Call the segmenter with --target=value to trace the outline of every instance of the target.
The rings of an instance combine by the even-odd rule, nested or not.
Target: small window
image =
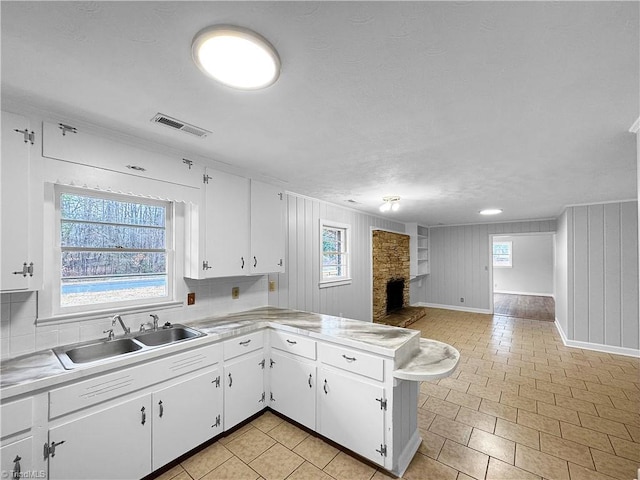
[[[500,241],[493,243],[493,267],[512,267],[512,241]]]
[[[171,203],[103,193],[89,193],[66,190],[58,191],[57,202],[60,254],[58,259],[60,268],[58,305],[60,312],[90,311],[115,306],[136,305],[171,300],[170,228],[171,213]]]
[[[350,283],[350,262],[349,239],[349,225],[340,224],[333,222],[321,221],[321,263],[320,267],[321,275],[320,281],[322,286],[327,286]]]

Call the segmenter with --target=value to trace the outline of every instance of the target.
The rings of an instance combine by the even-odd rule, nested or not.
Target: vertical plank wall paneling
[[[493,234],[502,234],[555,232],[556,220],[537,221],[434,227],[430,228],[430,252],[431,274],[425,277],[426,304],[482,311],[488,311],[490,307],[490,272],[491,264],[489,236]],[[464,302],[459,301],[462,296]]]
[[[638,271],[638,207],[636,201],[568,207],[559,220],[559,233],[566,227],[566,249],[567,255],[566,278],[566,299],[564,285],[558,285],[556,296],[558,322],[569,340],[634,349],[639,349],[639,319],[638,302],[639,298]],[[557,248],[563,248],[563,238],[559,235],[557,239]]]
[[[396,222],[306,197],[288,194],[286,211],[287,239],[285,258],[286,273],[269,275],[269,280],[276,282],[277,290],[269,293],[269,305],[340,316],[371,322],[372,295],[371,290],[371,227],[378,228],[404,233],[405,229],[404,223]],[[351,284],[320,289],[318,285],[320,276],[320,218],[350,225],[351,239]]]

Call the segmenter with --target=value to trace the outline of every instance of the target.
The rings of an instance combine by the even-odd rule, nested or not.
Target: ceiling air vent
[[[157,113],[150,121],[161,124],[171,128],[179,130],[201,138],[205,137],[211,132],[206,130],[176,119],[160,113]]]

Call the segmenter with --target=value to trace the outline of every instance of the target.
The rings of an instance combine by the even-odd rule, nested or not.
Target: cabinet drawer
[[[238,337],[224,342],[224,361],[238,356],[247,353],[263,348],[264,340],[264,333],[262,329],[260,331]]]
[[[281,331],[271,330],[270,334],[271,344],[273,348],[284,351],[313,360],[316,360],[316,341],[300,336]]]
[[[0,408],[1,434],[2,438],[15,434],[19,432],[29,430],[32,425],[32,414],[33,410],[32,405],[33,398],[29,397],[24,399],[4,404]]]
[[[384,380],[384,361],[382,358],[345,348],[337,346],[319,343],[319,356],[321,361],[326,364],[380,381]]]

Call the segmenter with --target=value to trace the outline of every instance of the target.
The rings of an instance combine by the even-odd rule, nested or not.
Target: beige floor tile
[[[373,476],[371,480],[397,480],[397,477],[393,476],[389,473],[384,470],[379,468]]]
[[[595,469],[591,456],[590,449],[586,446],[556,436],[541,432],[540,435],[540,449],[541,451],[560,458],[583,466],[591,469]]]
[[[567,461],[561,459],[533,449],[523,445],[517,444],[516,447],[515,466],[535,474],[543,476],[545,478],[563,480],[570,480]]]
[[[520,389],[519,395],[526,398],[553,405],[555,404],[555,398],[553,393],[545,391],[539,390],[534,387],[526,385],[522,385]]]
[[[425,403],[422,408],[426,410],[451,419],[455,418],[460,408],[460,406],[450,402],[433,397],[430,397]]]
[[[536,380],[536,389],[560,395],[571,396],[571,390],[569,386],[564,385],[540,380]]]
[[[493,416],[514,422],[516,422],[517,416],[517,409],[513,407],[495,402],[487,399],[483,399],[480,404],[479,411]]]
[[[586,390],[583,390],[579,388],[571,388],[572,394],[573,397],[579,399],[591,402],[595,404],[600,404],[604,405],[613,406],[613,404],[609,396],[599,393]]]
[[[420,430],[426,430],[431,424],[435,418],[436,414],[423,408],[419,408],[417,412],[418,420],[418,426]]]
[[[626,428],[628,432],[632,438],[633,442],[640,443],[640,428],[630,425],[626,425]]]
[[[472,427],[460,423],[438,415],[431,425],[429,429],[431,432],[455,441],[461,444],[466,445],[471,434]]]
[[[464,371],[459,374],[458,380],[465,381],[473,385],[486,386],[488,380],[488,376],[479,375],[476,373],[472,373]],[[478,370],[474,368],[474,372]]]
[[[586,372],[583,372],[575,370],[571,370],[564,373],[567,378],[579,379],[583,381],[582,385],[575,385],[579,388],[586,390],[586,386],[584,383],[584,381],[588,381],[594,383],[598,383],[599,381],[598,377],[594,374]]]
[[[573,463],[569,462],[569,468],[571,480],[614,480],[614,478],[610,476],[595,471]]]
[[[488,387],[499,388],[503,392],[510,393],[517,396],[520,385],[513,383],[508,382],[505,380],[503,381],[491,378],[490,378],[487,384]]]
[[[580,421],[582,426],[594,430],[619,437],[624,439],[631,440],[631,438],[626,428],[622,423],[599,417],[594,416],[581,412],[579,412]]]
[[[632,479],[636,478],[637,470],[639,467],[637,462],[616,456],[598,450],[592,449],[592,454],[596,469],[596,471],[621,479]]]
[[[277,442],[261,431],[255,428],[253,428],[226,445],[226,448],[243,461],[249,463],[271,447]]]
[[[183,461],[181,465],[195,480],[199,479],[209,472],[213,470],[233,456],[233,454],[223,445],[218,442],[216,442]]]
[[[489,465],[486,477],[486,480],[541,480],[541,477],[494,458],[490,458]]]
[[[330,445],[320,438],[313,436],[308,436],[292,450],[293,451],[317,467],[323,469],[330,461],[334,459],[339,452],[339,450],[331,445]]]
[[[595,393],[599,393],[611,397],[617,397],[623,399],[627,398],[624,393],[623,389],[617,387],[595,383],[589,382],[585,382],[586,387],[587,385],[587,390]]]
[[[421,392],[427,395],[444,400],[449,393],[450,389],[431,382],[422,382],[420,389]]]
[[[519,409],[527,410],[535,413],[537,410],[537,405],[535,399],[527,398],[523,396],[510,394],[505,392],[501,395],[500,403],[506,405]]]
[[[513,465],[515,456],[515,444],[514,442],[478,429],[474,429],[471,436],[468,446],[481,452]]]
[[[583,380],[578,378],[569,377],[569,376],[555,374],[551,374],[551,383],[563,385],[569,387],[578,388],[586,391],[586,386]]]
[[[476,375],[486,376],[488,379],[505,380],[506,372],[498,370],[493,369],[490,361],[488,366],[478,366],[476,373]]]
[[[526,385],[535,386],[535,378],[528,376],[523,376],[519,374],[521,373],[516,374],[512,373],[506,373],[505,380],[506,382],[521,385]],[[534,371],[536,370],[530,369],[524,369],[530,371]]]
[[[249,423],[227,434],[219,439],[218,443],[225,445],[242,435],[255,427]]]
[[[521,368],[520,376],[533,378],[534,379],[542,380],[550,382],[552,377],[550,373],[532,369]]]
[[[269,411],[267,411],[252,421],[251,423],[253,426],[266,433],[282,423],[283,419]]]
[[[580,420],[576,411],[542,402],[538,402],[538,414],[576,425],[580,425]]]
[[[269,431],[268,435],[289,449],[293,449],[309,435],[309,434],[296,426],[288,422],[283,422]]]
[[[474,480],[473,477],[472,477],[461,472],[459,472],[457,478],[457,480]]]
[[[254,460],[248,464],[249,466],[267,480],[283,480],[296,470],[305,460],[281,444],[277,443]]]
[[[490,433],[494,432],[496,420],[496,417],[474,410],[462,407],[455,419],[456,421],[472,427],[484,430]]]
[[[499,402],[502,392],[499,388],[482,386],[474,384],[471,384],[467,392],[468,394],[493,401],[495,402]]]
[[[640,401],[622,399],[615,397],[611,399],[614,405],[614,407],[620,410],[625,410],[632,413],[637,414],[637,412],[640,412]],[[624,393],[627,394],[627,392]]]
[[[224,463],[203,477],[203,480],[255,480],[259,478],[259,474],[252,469],[237,457],[233,456]]]
[[[443,387],[459,391],[465,394],[471,384],[466,381],[456,379],[448,377],[441,380],[439,384],[442,388]]]
[[[532,447],[532,448],[539,449],[539,431],[501,419],[498,419],[496,424],[495,435]]]
[[[318,468],[314,465],[310,463],[305,461],[286,479],[289,480],[332,480],[332,477]]]
[[[608,436],[604,433],[598,432],[592,429],[580,427],[570,424],[564,422],[560,422],[561,432],[561,437],[586,446],[595,448],[610,453],[614,453],[613,449]]]
[[[437,461],[418,453],[413,458],[403,477],[404,479],[411,480],[424,480],[428,479],[449,480],[456,480],[458,472],[454,469]]]
[[[341,451],[323,470],[332,477],[338,480],[368,480],[375,474],[376,469]]]
[[[475,410],[477,410],[481,402],[481,398],[479,397],[460,392],[456,390],[451,390],[446,399],[448,402],[464,407]]]
[[[518,413],[517,423],[534,429],[542,432],[546,432],[557,436],[561,436],[560,427],[560,422],[557,420],[523,410],[519,410]]]
[[[629,425],[640,427],[640,414],[636,413],[632,413],[625,410],[621,410],[614,408],[602,405],[597,405],[596,407],[598,414],[600,417],[615,421]]]
[[[431,432],[427,431],[422,433],[421,431],[422,441],[419,447],[418,452],[422,454],[430,457],[436,460],[438,456],[446,439],[443,437]]]
[[[488,456],[478,451],[459,444],[447,439],[438,458],[439,462],[450,466],[477,479],[483,479],[485,475],[489,458]]]
[[[612,444],[616,455],[631,460],[638,462],[640,467],[640,443],[632,442],[613,436],[609,436],[610,440]]]
[[[182,478],[188,479],[189,475],[185,471],[181,465],[177,465],[172,468],[159,475],[154,477],[154,480],[171,480],[173,479],[182,480]],[[184,477],[185,473],[188,476]],[[183,476],[181,477],[178,476]]]
[[[556,395],[556,405],[565,408],[584,412],[593,415],[597,415],[597,411],[594,403],[570,397],[561,395]]]

